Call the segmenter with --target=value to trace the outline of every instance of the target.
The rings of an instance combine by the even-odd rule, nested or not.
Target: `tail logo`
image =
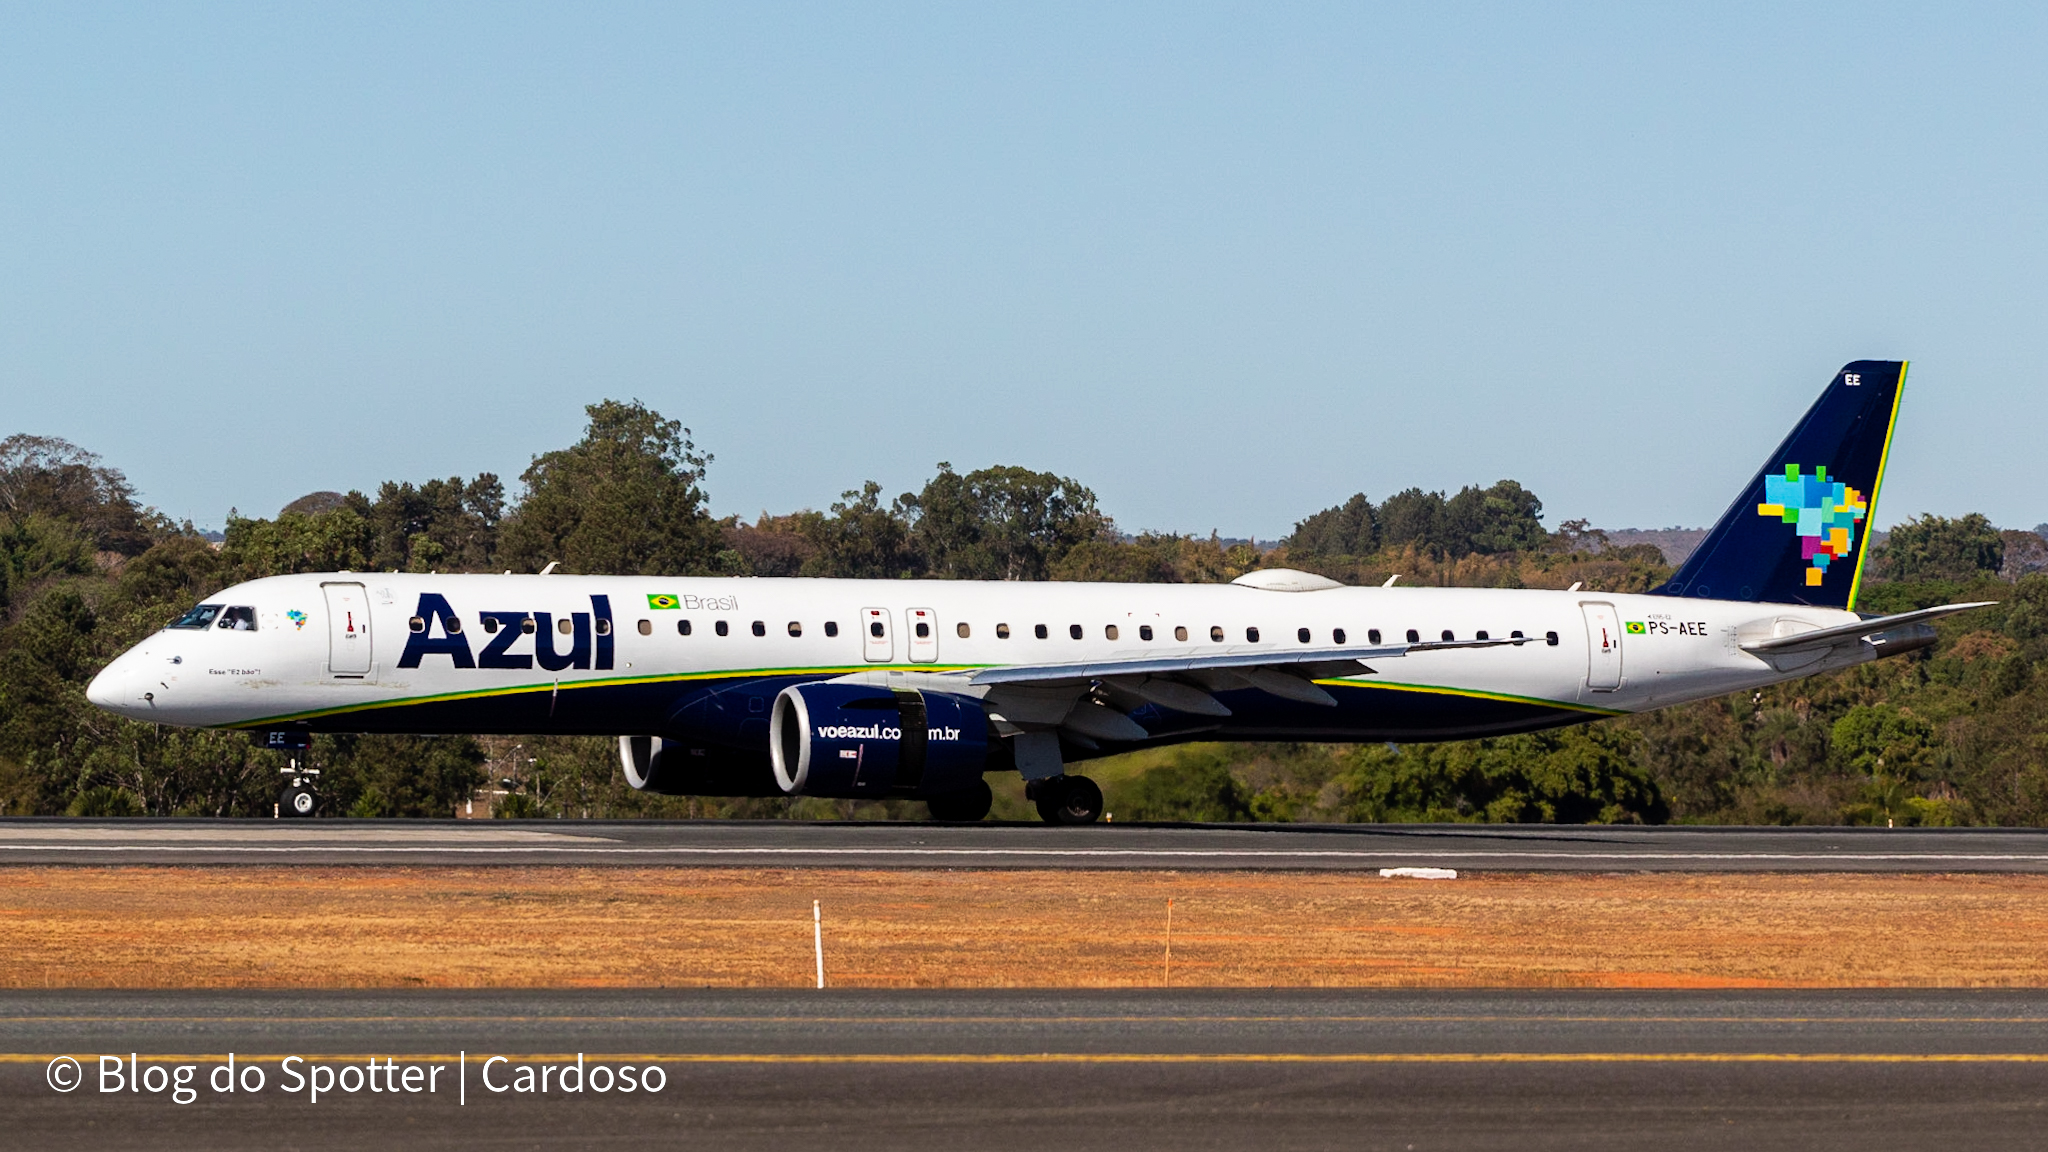
[[[1811,474],[1803,474],[1799,464],[1786,464],[1783,476],[1765,475],[1764,502],[1758,505],[1758,514],[1795,526],[1800,539],[1802,559],[1810,563],[1804,578],[1807,586],[1820,586],[1833,560],[1848,558],[1855,546],[1857,525],[1867,517],[1868,497],[1842,482],[1829,480],[1826,466],[1816,467]]]

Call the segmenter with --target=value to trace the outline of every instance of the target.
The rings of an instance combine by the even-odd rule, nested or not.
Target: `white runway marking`
[[[69,842],[124,841],[155,847],[184,842],[236,845],[237,841],[247,840],[312,842],[338,839],[395,844],[428,843],[451,839],[500,844],[542,844],[569,841],[596,843],[617,843],[609,838],[518,829],[482,829],[453,832],[431,828],[369,828],[340,831],[311,828],[287,828],[226,834],[209,828],[173,827],[128,829],[100,826],[7,828],[0,836],[22,844],[0,844],[0,847],[55,847]]]

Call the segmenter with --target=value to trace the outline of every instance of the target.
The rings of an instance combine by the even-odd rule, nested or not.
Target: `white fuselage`
[[[1374,689],[1372,714],[1287,707],[1266,715],[1244,696],[1218,734],[1246,738],[1388,738],[1387,721],[1408,693],[1527,705],[1592,716],[1659,708],[1864,661],[1873,653],[1853,646],[1774,661],[1742,650],[1748,640],[1852,623],[1853,612],[1808,607],[1585,592],[1402,587],[1274,591],[1236,585],[1203,585],[338,573],[273,577],[233,586],[207,603],[252,609],[254,627],[165,628],[111,663],[91,686],[92,701],[131,718],[191,726],[301,725],[323,730],[669,733],[678,722],[668,704],[701,683],[876,676],[957,688],[963,670],[1161,656],[1272,652],[1448,638],[1527,636],[1527,645],[1422,652],[1365,662],[1355,674],[1316,677],[1326,687]],[[1466,733],[1431,727],[1414,738],[1442,738],[1504,730],[1492,721]]]

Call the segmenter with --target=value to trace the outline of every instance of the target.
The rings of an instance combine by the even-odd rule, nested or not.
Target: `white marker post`
[[[1165,941],[1164,973],[1162,987],[1171,987],[1171,935],[1173,902],[1170,897],[1167,902]]]
[[[822,990],[825,986],[825,979],[822,946],[822,923],[820,902],[814,899],[814,947],[816,962],[816,988]]]

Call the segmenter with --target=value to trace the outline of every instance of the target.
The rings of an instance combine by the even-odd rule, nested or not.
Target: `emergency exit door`
[[[887,609],[870,607],[862,610],[861,625],[864,657],[869,662],[890,662],[895,658],[891,626],[891,613]]]
[[[906,610],[906,623],[910,633],[908,641],[909,658],[912,662],[931,663],[938,659],[938,641],[936,615],[932,610],[924,608],[910,608]]]
[[[336,677],[363,678],[371,671],[373,647],[370,628],[371,618],[364,586],[357,583],[331,583],[322,585],[328,612],[330,643],[329,672]]]
[[[1587,686],[1592,691],[1614,691],[1621,685],[1623,673],[1622,629],[1614,606],[1606,603],[1583,603],[1582,607],[1587,631],[1589,659]]]

